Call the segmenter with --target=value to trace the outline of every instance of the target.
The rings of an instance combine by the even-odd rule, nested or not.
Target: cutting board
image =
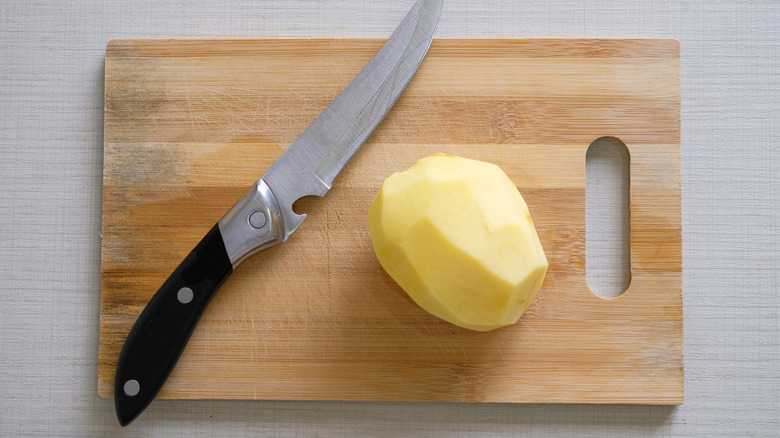
[[[671,40],[435,40],[423,66],[393,110],[344,171],[326,198],[300,200],[295,208],[310,215],[289,241],[255,256],[239,267],[215,297],[159,397],[197,399],[368,400],[680,404],[683,399],[679,44]],[[122,343],[142,308],[187,252],[359,72],[383,43],[379,40],[116,40],[107,45],[105,69],[105,124],[101,312],[100,316],[99,393],[111,398],[114,370]],[[518,324],[487,333],[467,331],[439,320],[417,307],[383,270],[374,255],[367,231],[367,210],[383,179],[438,151],[496,163],[511,177],[527,200],[550,264],[542,290]],[[602,299],[586,283],[586,153],[592,141],[607,136],[621,139],[630,153],[630,286],[618,299]]]

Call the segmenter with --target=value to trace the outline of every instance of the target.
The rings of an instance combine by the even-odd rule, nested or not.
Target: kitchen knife
[[[337,176],[394,105],[420,66],[431,44],[441,11],[443,0],[418,0],[396,30],[368,64],[347,87],[205,236],[166,280],[141,313],[126,339],[118,360],[114,385],[116,415],[122,427],[128,425],[152,402],[173,369],[211,298],[227,278],[246,258],[259,251],[286,241],[307,216],[294,213],[292,203],[305,196],[324,196]]]

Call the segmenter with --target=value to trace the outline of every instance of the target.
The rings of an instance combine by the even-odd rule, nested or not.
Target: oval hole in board
[[[631,281],[630,264],[630,221],[629,213],[630,191],[630,154],[625,144],[616,137],[602,137],[591,143],[586,154],[586,280],[589,288],[596,295],[605,299],[617,298],[626,291]]]

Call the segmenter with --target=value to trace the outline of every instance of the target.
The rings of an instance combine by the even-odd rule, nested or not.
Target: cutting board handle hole
[[[596,295],[605,299],[617,298],[626,291],[631,281],[630,264],[630,218],[629,213],[630,191],[630,156],[627,146],[617,137],[602,137],[591,143],[586,154],[586,280],[589,288]]]

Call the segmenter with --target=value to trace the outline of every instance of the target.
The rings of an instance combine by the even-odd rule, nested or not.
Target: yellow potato
[[[516,323],[539,291],[547,270],[548,263],[525,201],[508,176],[496,165],[449,155],[439,154],[423,158],[406,171],[394,174],[387,178],[371,205],[368,216],[370,237],[377,257],[385,270],[419,306],[434,315],[458,326],[477,331],[487,331]]]

